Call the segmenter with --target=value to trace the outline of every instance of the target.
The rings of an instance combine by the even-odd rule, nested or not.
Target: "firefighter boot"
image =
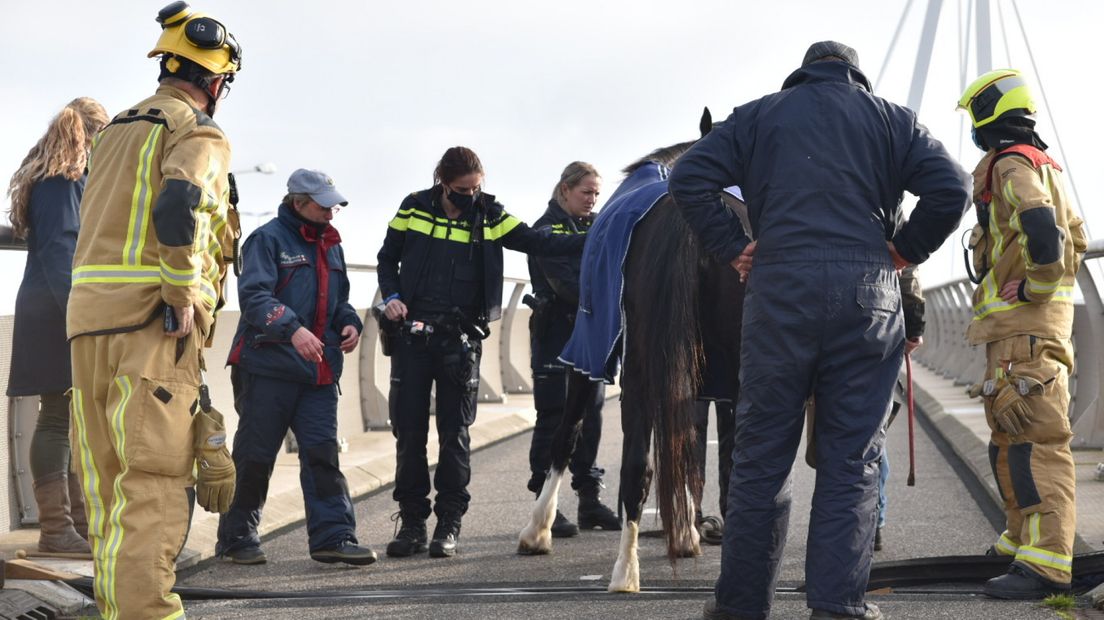
[[[88,539],[88,526],[86,508],[78,476],[72,473],[67,475],[70,505],[70,515],[72,519],[75,530],[80,536],[86,540]]]
[[[81,553],[90,553],[91,549],[87,541],[80,536],[74,528],[73,520],[70,515],[68,476],[67,472],[58,472],[34,481],[34,492],[39,511],[40,535],[37,549],[42,552]]]
[[[453,514],[443,514],[438,516],[437,524],[434,531],[432,540],[429,546],[429,555],[436,558],[451,557],[456,554],[458,539],[461,527],[461,516]]]
[[[401,523],[393,540],[388,543],[385,553],[390,557],[407,557],[427,551],[427,536],[425,519],[409,513],[400,512],[394,514],[392,519]]]
[[[599,487],[595,486],[587,489],[579,489],[578,494],[579,499],[578,510],[578,525],[580,529],[595,529],[600,528],[607,531],[621,529],[621,523],[616,514],[609,508],[600,502]]]
[[[1069,594],[1071,590],[1071,585],[1054,582],[1042,576],[1027,568],[1018,562],[1013,562],[1010,566],[1007,573],[1001,576],[988,580],[984,586],[983,590],[986,595],[994,598],[1016,600],[1041,600],[1052,594]]]

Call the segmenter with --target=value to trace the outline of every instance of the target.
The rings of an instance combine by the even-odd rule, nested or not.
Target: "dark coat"
[[[706,249],[724,263],[736,258],[749,242],[738,219],[720,203],[721,188],[739,184],[745,197],[757,246],[755,264],[778,257],[788,260],[817,259],[821,248],[851,248],[882,253],[891,239],[902,257],[914,264],[922,263],[954,231],[969,202],[969,177],[910,110],[873,95],[868,80],[858,69],[843,62],[818,62],[795,71],[786,80],[781,91],[735,108],[732,114],[679,159],[670,177],[670,190]],[[898,227],[901,197],[906,190],[920,198],[907,223]]]
[[[385,300],[395,294],[406,303],[417,289],[424,270],[443,266],[427,264],[431,244],[440,239],[459,244],[479,243],[482,253],[482,274],[474,273],[476,261],[465,261],[454,277],[483,288],[482,317],[468,317],[492,322],[500,318],[503,280],[503,247],[529,254],[546,255],[580,255],[585,239],[580,236],[553,236],[550,231],[535,231],[506,211],[492,194],[479,193],[474,209],[457,220],[447,220],[440,202],[440,186],[413,193],[406,197],[388,227],[384,242],[377,256],[377,272],[380,289]],[[477,222],[477,232],[473,236],[473,220]]]
[[[339,347],[342,328],[352,325],[361,333],[364,325],[348,300],[350,287],[340,237],[331,225],[322,231],[298,218],[288,206],[280,206],[277,217],[253,232],[243,246],[243,269],[237,283],[241,316],[228,362],[255,374],[302,383],[324,385],[339,381],[343,366],[343,354]],[[309,362],[298,354],[291,342],[291,335],[304,326],[323,341],[325,358],[322,363]],[[327,277],[328,287],[319,287],[320,277]]]
[[[565,365],[557,359],[571,335],[579,300],[579,279],[581,268],[581,255],[544,257],[529,256],[528,263],[534,298],[539,302],[530,318],[531,368],[536,373],[562,373]],[[586,235],[594,218],[573,219],[555,200],[551,200],[545,213],[533,223],[533,228],[539,231],[547,230],[554,235]]]
[[[57,175],[37,182],[32,189],[28,209],[29,230],[27,263],[16,301],[13,349],[7,396],[21,396],[64,392],[72,386],[70,348],[66,336],[66,311],[71,285],[71,271],[79,224],[80,203],[85,183],[85,177],[73,182]]]

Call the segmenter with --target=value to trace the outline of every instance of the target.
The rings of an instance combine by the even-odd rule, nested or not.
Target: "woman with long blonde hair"
[[[15,237],[27,240],[28,253],[26,267],[16,302],[12,357],[7,396],[40,396],[40,410],[30,449],[30,462],[40,523],[39,551],[55,552],[89,552],[86,520],[79,484],[69,474],[69,406],[65,393],[71,386],[70,348],[66,338],[66,309],[71,283],[71,268],[79,224],[79,209],[93,137],[109,122],[104,107],[92,98],[83,97],[72,100],[52,119],[43,137],[33,146],[11,179],[7,193],[12,203],[9,215]]]

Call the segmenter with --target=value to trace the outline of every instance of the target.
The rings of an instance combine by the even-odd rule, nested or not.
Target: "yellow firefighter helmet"
[[[159,12],[157,19],[162,28],[162,33],[153,50],[147,56],[171,55],[185,58],[216,75],[233,74],[241,69],[241,47],[221,22],[203,13],[193,11],[185,1],[177,1],[168,5]],[[175,72],[171,65],[168,70]]]

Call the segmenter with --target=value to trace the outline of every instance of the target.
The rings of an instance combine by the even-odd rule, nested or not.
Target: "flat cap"
[[[802,67],[806,66],[822,58],[830,56],[838,57],[856,68],[860,65],[857,52],[852,48],[839,42],[831,41],[821,41],[813,44],[809,47],[802,62]]]

